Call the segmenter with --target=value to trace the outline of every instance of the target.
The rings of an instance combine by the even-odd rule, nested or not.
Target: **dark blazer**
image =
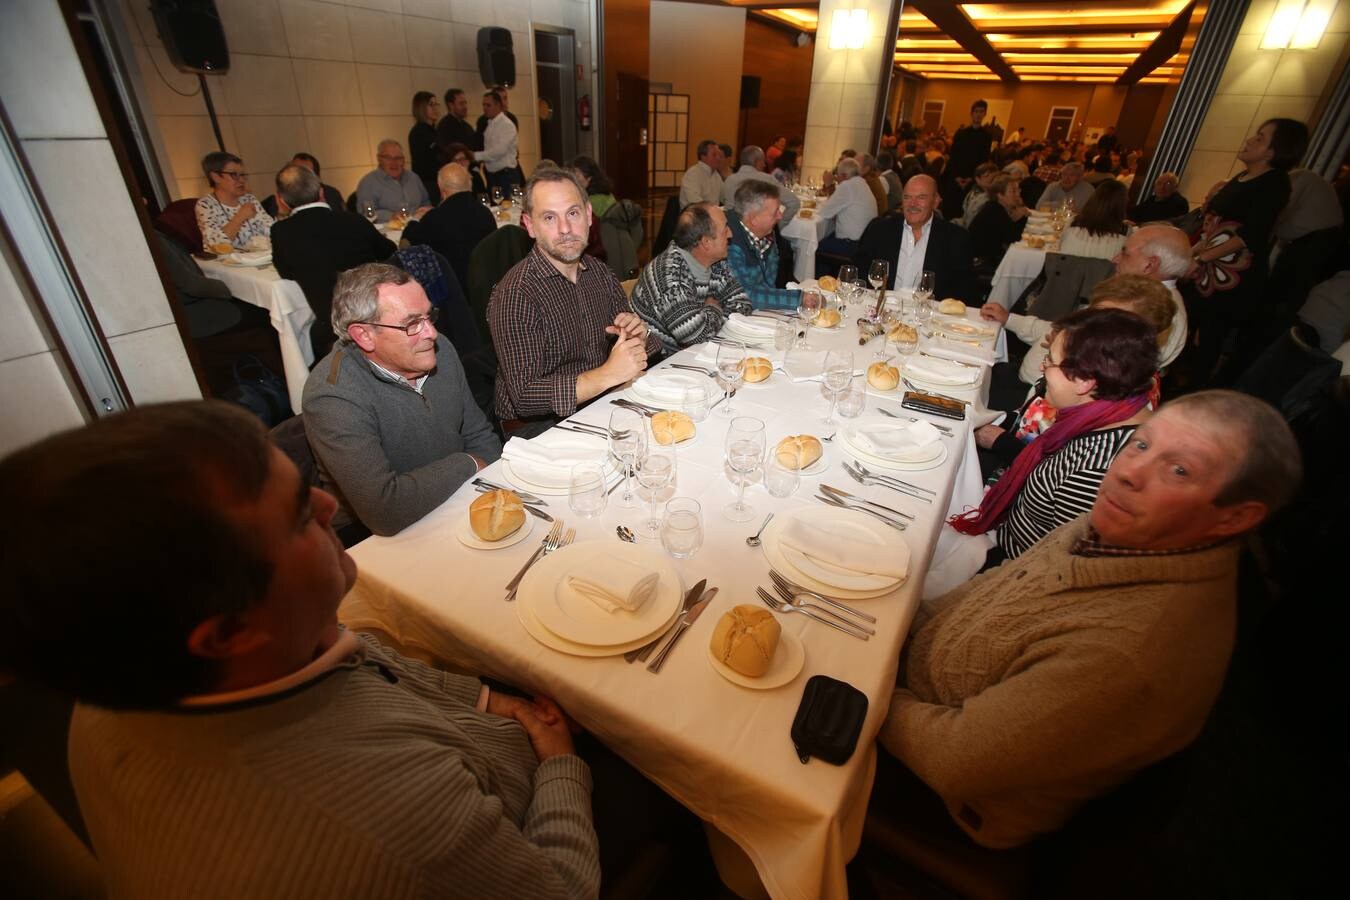
[[[973,254],[969,236],[963,228],[936,216],[933,220],[926,250],[923,269],[935,272],[935,292],[937,300],[954,297],[974,306],[980,299],[973,263]],[[894,289],[903,228],[907,226],[902,215],[877,218],[864,230],[854,254],[853,263],[865,274],[873,259],[886,259],[891,269],[890,289]]]
[[[274,223],[271,232],[273,262],[280,276],[298,281],[317,319],[310,332],[316,360],[325,356],[335,340],[331,325],[332,294],[338,273],[362,264],[387,260],[398,248],[364,218],[354,214],[315,207],[302,210]]]
[[[447,198],[417,221],[409,222],[403,236],[410,244],[429,246],[448,259],[462,288],[467,291],[470,254],[482,239],[496,230],[496,222],[493,216],[471,191],[462,191]]]
[[[1000,263],[1009,245],[1020,240],[1027,220],[1014,221],[1006,210],[996,198],[991,198],[978,212],[973,222],[968,225],[975,255],[984,267],[992,271]]]

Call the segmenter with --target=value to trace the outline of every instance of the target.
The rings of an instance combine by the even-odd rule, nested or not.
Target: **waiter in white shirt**
[[[489,91],[483,95],[483,110],[488,123],[483,135],[484,149],[475,153],[475,159],[485,164],[487,175],[486,181],[489,188],[498,187],[508,196],[513,185],[521,184],[518,166],[518,132],[516,127],[505,113],[502,98],[496,91]]]

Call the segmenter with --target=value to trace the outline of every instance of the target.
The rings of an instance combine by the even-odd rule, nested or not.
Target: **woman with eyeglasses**
[[[963,534],[983,534],[997,528],[997,546],[991,551],[989,564],[1017,557],[1056,528],[1091,510],[1102,480],[1116,453],[1126,445],[1136,427],[1149,415],[1148,404],[1158,360],[1157,331],[1137,314],[1119,309],[1088,308],[1071,314],[1055,323],[1043,367],[1046,398],[1055,411],[1054,422],[1026,447],[984,498],[979,508],[951,518],[948,523]]]
[[[246,249],[255,238],[269,239],[273,219],[263,209],[257,198],[248,191],[247,178],[241,159],[234,154],[218,151],[206,155],[202,162],[202,169],[210,184],[211,191],[197,202],[195,213],[204,248],[215,253],[228,253],[236,249]]]

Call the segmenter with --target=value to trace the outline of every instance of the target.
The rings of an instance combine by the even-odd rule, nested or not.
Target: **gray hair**
[[[1179,185],[1179,177],[1173,172],[1167,171],[1160,174],[1157,180],[1165,182],[1175,187]],[[1138,153],[1131,153],[1130,157],[1137,157]]]
[[[378,314],[378,288],[383,284],[402,285],[412,280],[412,276],[402,269],[383,263],[368,263],[340,273],[335,284],[332,300],[331,325],[339,343],[351,343],[347,328],[353,324],[372,321]]]
[[[1140,231],[1145,234],[1140,250],[1143,255],[1158,258],[1158,273],[1162,281],[1176,279],[1186,274],[1192,264],[1191,250],[1189,239],[1182,230],[1169,224],[1155,223],[1141,226]]]
[[[1300,448],[1285,420],[1273,406],[1252,396],[1230,390],[1208,390],[1182,396],[1163,405],[1159,412],[1174,413],[1194,422],[1196,418],[1236,439],[1223,443],[1236,450],[1227,482],[1214,499],[1215,506],[1226,507],[1253,500],[1265,504],[1269,515],[1284,506],[1298,490],[1303,474]]]
[[[690,203],[679,215],[672,240],[677,247],[687,251],[692,251],[704,237],[714,237],[714,222],[709,210],[717,204],[707,201]]]
[[[533,215],[533,191],[537,184],[544,183],[570,183],[576,188],[582,203],[588,202],[588,192],[575,171],[569,168],[539,166],[533,173],[523,189],[523,215]]]
[[[748,179],[738,186],[733,196],[732,207],[742,219],[760,210],[769,199],[781,200],[778,187],[765,181],[754,179]]]
[[[288,165],[279,171],[275,179],[277,192],[283,202],[291,209],[319,201],[321,197],[321,183],[319,177],[306,167],[294,165]]]
[[[385,148],[390,146],[397,147],[401,152],[403,149],[402,144],[397,139],[391,138],[386,138],[377,143],[377,155],[383,152]]]
[[[1081,174],[1086,171],[1083,163],[1076,161],[1070,161],[1062,166],[1061,173],[1072,171],[1076,171]]]
[[[755,145],[747,145],[742,149],[739,159],[741,164],[756,167],[756,169],[765,157],[764,151],[759,147]]]
[[[858,176],[860,173],[860,168],[856,159],[845,157],[838,162],[836,166],[836,173],[840,178],[840,180]]]

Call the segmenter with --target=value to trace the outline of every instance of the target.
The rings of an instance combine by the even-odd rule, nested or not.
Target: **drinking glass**
[[[841,418],[857,418],[864,410],[866,393],[865,385],[860,383],[855,379],[839,396],[836,406],[836,411]]]
[[[800,485],[800,475],[798,471],[782,465],[773,454],[769,454],[765,464],[764,475],[765,487],[769,494],[776,498],[784,498],[793,494]]]
[[[512,186],[511,191],[512,198],[516,203],[518,205],[523,202],[523,188],[521,185],[517,184]]]
[[[583,518],[593,518],[603,513],[608,498],[603,466],[595,462],[584,462],[572,465],[569,481],[569,506],[574,513]]]
[[[663,491],[674,484],[676,476],[676,458],[674,448],[652,444],[638,470],[637,480],[640,486],[649,493],[650,515],[640,526],[638,532],[640,536],[655,540],[660,537],[661,521],[657,509],[658,499]]]
[[[830,394],[831,399],[829,412],[822,423],[828,426],[835,426],[833,416],[839,393],[847,387],[852,380],[854,371],[854,362],[852,352],[833,350],[826,354],[823,373],[823,382]]]
[[[406,221],[408,218],[408,207],[405,205],[401,205],[399,211],[399,219],[406,223]]]
[[[795,321],[781,320],[775,325],[774,338],[774,344],[775,350],[785,352],[791,349],[796,339],[798,327]]]
[[[802,327],[800,340],[797,346],[801,349],[811,349],[807,335],[808,328],[814,321],[823,307],[823,295],[817,290],[802,290],[800,294],[798,307],[799,319]]]
[[[372,204],[366,204],[363,211],[366,218],[373,224],[376,222],[377,215]]]
[[[609,421],[609,440],[610,452],[623,470],[624,489],[617,505],[627,510],[636,507],[636,499],[632,490],[631,477],[634,469],[646,451],[646,428],[643,415],[633,410],[615,406],[611,413]]]
[[[729,342],[718,345],[716,361],[716,381],[729,396],[722,406],[722,415],[731,417],[734,394],[742,384],[744,377],[743,366],[746,355],[746,345],[736,342]]]
[[[887,297],[882,306],[879,318],[879,323],[883,328],[888,330],[898,323],[904,320],[904,302],[894,297]],[[887,346],[889,337],[881,342],[879,347],[873,354],[873,358],[877,360],[883,360],[887,358],[890,352]],[[917,301],[912,301],[911,309],[917,309]]]
[[[870,264],[867,277],[872,288],[879,291],[883,290],[888,281],[890,269],[889,261],[884,259],[874,259]],[[876,321],[876,316],[868,316],[869,320]]]
[[[493,186],[491,189],[491,197],[493,205],[500,205],[503,198],[503,193],[500,186]]]
[[[840,267],[838,274],[839,287],[837,292],[843,307],[851,306],[854,299],[854,284],[858,281],[859,275],[857,267],[852,265],[845,265]]]
[[[670,500],[666,505],[661,528],[661,540],[666,551],[676,558],[687,558],[693,556],[703,544],[703,524],[700,504],[692,498],[677,497]]]
[[[915,297],[921,302],[928,302],[935,298],[935,272],[931,270],[924,270],[921,275],[918,287],[915,292]]]
[[[477,195],[484,208],[491,210],[491,200],[488,194],[484,193],[481,193]]]
[[[710,410],[711,399],[706,383],[686,388],[683,393],[683,402],[681,408],[694,422],[701,422],[705,420]]]
[[[739,522],[750,521],[755,515],[755,509],[744,502],[745,487],[756,478],[763,461],[765,449],[765,422],[752,417],[737,417],[730,423],[725,442],[726,463],[733,475],[733,480],[740,488],[735,502],[724,507],[723,514],[729,520]]]

